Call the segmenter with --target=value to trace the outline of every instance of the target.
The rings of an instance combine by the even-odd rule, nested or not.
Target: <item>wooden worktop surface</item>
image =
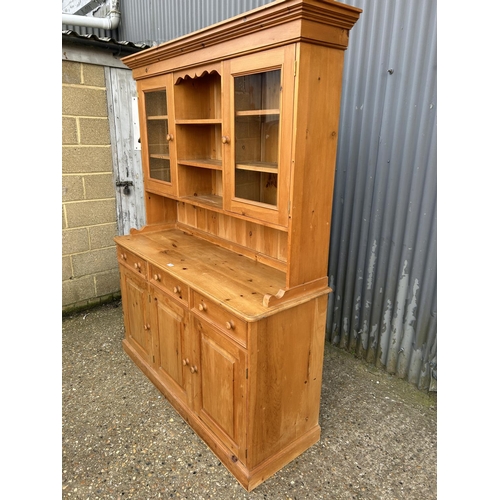
[[[192,288],[231,310],[248,321],[254,321],[274,313],[278,310],[293,306],[329,291],[328,289],[291,300],[284,303],[267,307],[263,305],[264,294],[275,294],[285,287],[286,278],[285,273],[241,255],[225,249],[192,235],[177,229],[150,232],[138,233],[116,237],[115,241],[125,248],[166,271]]]

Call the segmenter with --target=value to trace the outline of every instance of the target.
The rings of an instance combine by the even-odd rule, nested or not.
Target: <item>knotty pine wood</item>
[[[148,327],[148,290],[146,278],[126,269],[124,265],[120,265],[120,276],[126,336],[126,340],[146,363],[152,363],[151,355],[153,346],[149,328]]]
[[[145,205],[147,217],[147,226],[153,226],[156,224],[175,223],[177,219],[177,204],[175,200],[160,195],[150,191],[145,191]]]
[[[189,74],[185,72],[177,72],[173,75],[175,88],[174,93],[176,119],[182,120],[195,119],[221,119],[221,63],[208,67],[198,68]]]
[[[194,399],[196,412],[213,433],[227,446],[238,460],[245,465],[246,459],[246,406],[241,401],[246,401],[247,391],[246,377],[247,357],[246,351],[236,344],[230,341],[215,328],[203,320],[194,319],[196,331],[197,354],[194,360],[195,372],[193,373],[196,386],[195,390],[197,395]]]
[[[174,182],[167,184],[145,176],[147,225],[115,240],[121,253],[127,253],[147,268],[140,272],[124,260],[120,266],[126,333],[123,348],[242,485],[249,492],[320,439],[319,412],[328,287],[327,266],[343,57],[350,31],[362,10],[329,0],[277,0],[268,5],[178,39],[124,58],[138,84],[141,133],[146,139],[143,157],[145,171],[148,164],[144,92],[164,87],[168,103],[168,145]],[[280,103],[263,114],[279,114],[280,132],[265,133],[265,149],[244,130],[235,136],[234,78],[239,76],[281,69]],[[271,163],[277,169],[276,207],[261,202],[276,200],[251,194],[257,202],[243,200],[244,190],[235,192],[236,144],[249,150],[238,158],[254,162],[250,167],[259,172],[259,161]],[[258,109],[243,109],[238,116],[256,116]]]
[[[200,207],[185,203],[179,203],[178,210],[178,221],[193,230],[197,230],[202,233],[204,238],[232,250],[237,253],[244,252],[248,256],[264,262],[282,271],[286,271],[286,262],[288,241],[286,232],[248,220],[235,218],[228,215],[216,212]]]
[[[298,49],[298,67],[295,109],[296,123],[294,131],[294,169],[289,230],[288,262],[293,264],[288,267],[287,287],[291,288],[327,275],[327,270],[331,228],[331,219],[340,105],[343,61],[343,52],[334,49],[302,43]],[[328,96],[328,106],[323,99],[318,99],[317,95]]]
[[[156,375],[168,389],[177,398],[187,405],[191,403],[191,386],[192,380],[187,371],[185,361],[191,357],[192,348],[189,343],[191,334],[190,329],[190,322],[187,308],[180,305],[171,296],[152,286],[151,293],[151,311],[150,318],[153,335],[154,349],[152,366],[154,366]]]
[[[250,395],[249,400],[249,437],[250,435],[248,466],[254,468],[305,435],[318,429],[319,404],[320,400],[327,298],[323,296],[268,317],[265,320],[250,326],[249,339],[250,367],[249,374]]]
[[[139,113],[139,123],[141,139],[141,154],[144,173],[143,177],[144,181],[144,186],[146,190],[156,190],[165,195],[177,196],[177,170],[174,166],[177,160],[177,149],[170,143],[169,148],[170,170],[171,180],[170,185],[149,177],[149,158],[150,152],[147,137],[147,118],[145,96],[145,92],[162,91],[166,92],[168,127],[168,133],[175,139],[175,133],[173,105],[173,78],[172,74],[168,74],[157,76],[143,81],[137,82],[137,89]]]
[[[123,58],[123,62],[133,69],[133,77],[137,79],[146,78],[152,75],[197,64],[208,64],[239,55],[260,52],[264,49],[302,41],[306,41],[343,50],[347,48],[349,37],[349,32],[359,17],[361,9],[328,0],[277,0],[270,4],[209,27],[152,48],[144,52]],[[305,22],[310,27],[305,34],[303,31]],[[331,29],[322,29],[325,24]]]
[[[288,223],[288,206],[292,161],[292,145],[291,140],[294,120],[293,115],[295,45],[288,46],[267,51],[261,54],[253,54],[224,62],[224,88],[229,89],[230,96],[234,94],[234,76],[244,75],[252,72],[271,70],[281,67],[281,99],[280,132],[279,136],[280,143],[278,160],[281,166],[278,177],[278,183],[276,207],[272,207],[263,203],[250,203],[240,200],[233,195],[235,183],[235,159],[236,135],[233,117],[235,113],[233,100],[229,99],[229,105],[225,107],[225,112],[223,124],[223,134],[231,139],[224,147],[225,162],[229,167],[224,172],[224,210],[260,220],[271,222],[286,227]]]
[[[167,398],[178,412],[209,446],[245,489],[250,491],[319,440],[320,433],[318,422],[326,308],[326,295],[298,304],[249,324],[247,350],[233,342],[216,325],[201,317],[194,300],[190,299],[192,313],[152,285],[152,306],[146,310],[144,321],[151,321],[151,330],[154,341],[151,353],[145,353],[128,334],[124,341],[124,350]],[[147,281],[134,275],[135,280]]]
[[[286,278],[285,273],[266,265],[220,247],[177,229],[154,232],[137,232],[132,235],[116,237],[116,242],[150,263],[164,270],[187,285],[212,299],[247,321],[254,321],[274,313],[285,306],[279,303],[270,307],[265,307],[262,302],[266,294],[275,294],[285,287]],[[329,293],[329,288],[325,286],[322,290],[316,291],[315,296]],[[296,297],[293,302],[298,303],[312,297]]]

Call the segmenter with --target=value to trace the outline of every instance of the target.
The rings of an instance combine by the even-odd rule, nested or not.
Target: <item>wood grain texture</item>
[[[250,331],[249,408],[249,466],[254,468],[302,436],[317,427],[321,387],[324,338],[324,323],[326,319],[326,295],[296,307],[280,312],[253,326]]]
[[[327,275],[327,269],[331,224],[331,215],[340,106],[343,53],[326,47],[320,47],[308,44],[301,44],[299,49],[297,90],[296,95],[296,122],[294,130],[294,173],[293,178],[288,252],[289,272],[287,278],[287,287],[294,287]],[[328,96],[327,103],[317,96]]]
[[[153,365],[158,376],[169,389],[169,391],[175,393],[177,398],[188,404],[191,399],[190,390],[191,378],[189,374],[189,368],[184,361],[189,358],[191,352],[189,342],[190,333],[189,329],[190,325],[187,310],[177,303],[166,294],[156,288],[151,287],[151,319],[154,342],[154,361]]]
[[[201,64],[249,53],[261,51],[268,48],[304,41],[312,42],[337,48],[342,50],[348,47],[348,33],[359,17],[361,10],[341,3],[321,0],[279,0],[272,3],[196,32],[122,59],[125,64],[134,70],[132,75],[137,79],[153,75],[162,70],[166,71],[195,64]],[[303,34],[303,21],[315,21],[334,28],[326,34],[322,31],[317,33],[313,30]],[[162,65],[162,61],[167,61],[167,65]]]
[[[331,0],[278,0],[263,7],[189,35],[124,58],[138,84],[147,226],[116,238],[126,329],[124,349],[248,492],[315,443],[320,437],[319,416],[328,288],[327,267],[343,61],[349,31],[362,11]]]

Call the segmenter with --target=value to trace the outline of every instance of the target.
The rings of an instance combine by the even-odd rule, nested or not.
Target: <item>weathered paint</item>
[[[436,0],[416,2],[389,0],[348,0],[344,3],[363,8],[363,14],[351,33],[345,62],[334,200],[329,274],[336,296],[329,301],[328,336],[335,345],[355,351],[357,355],[416,385],[423,390],[436,390],[437,365],[436,242],[437,157],[436,152]]]
[[[131,228],[142,228],[145,223],[145,214],[143,180],[141,162],[141,151],[134,148],[134,122],[132,106],[133,98],[137,96],[136,84],[131,75],[131,71],[127,69],[109,68],[105,69],[108,104],[108,114],[110,122],[111,144],[113,159],[113,170],[116,193],[116,199],[118,231],[118,235],[129,234]],[[133,182],[127,195],[123,187],[116,186],[117,181],[129,181]]]

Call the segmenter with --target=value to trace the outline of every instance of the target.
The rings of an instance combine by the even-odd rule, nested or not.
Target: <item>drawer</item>
[[[221,329],[228,335],[236,340],[243,345],[246,346],[247,338],[247,323],[241,319],[232,314],[228,310],[194,291],[193,294],[193,311],[197,313],[199,316],[209,320]]]
[[[117,246],[117,255],[119,264],[123,264],[141,276],[147,279],[147,263],[145,260],[120,246]]]
[[[185,305],[187,306],[188,302],[188,286],[184,283],[172,276],[167,272],[158,267],[151,264],[150,267],[150,282],[152,283],[176,298]]]

